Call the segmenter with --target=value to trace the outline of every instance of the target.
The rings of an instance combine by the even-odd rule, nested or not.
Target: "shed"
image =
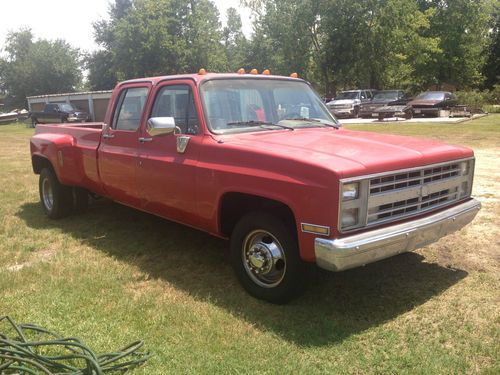
[[[29,111],[43,111],[44,105],[47,103],[69,103],[89,113],[92,121],[102,122],[104,119],[109,101],[110,100],[112,91],[94,91],[41,95],[27,97],[28,107]]]

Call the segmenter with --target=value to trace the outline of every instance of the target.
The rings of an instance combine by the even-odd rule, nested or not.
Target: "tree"
[[[32,32],[27,28],[8,34],[5,47],[6,57],[0,60],[0,86],[7,94],[7,103],[11,106],[26,106],[26,96],[75,91],[81,83],[80,56],[79,50],[73,48],[63,40],[40,40],[34,41]]]
[[[488,45],[485,49],[485,56],[486,62],[483,69],[483,73],[485,78],[484,86],[489,89],[491,89],[496,85],[500,85],[500,5],[497,5],[494,9],[492,16]]]
[[[476,87],[482,83],[483,79],[481,72],[484,62],[484,50],[487,45],[490,14],[490,4],[488,0],[417,0],[420,7],[423,11],[433,10],[429,20],[431,25],[424,35],[439,39],[438,50],[429,56],[424,67],[428,78],[424,85],[441,85],[445,83],[451,84],[460,89]]]
[[[226,56],[228,67],[230,71],[235,71],[240,68],[244,67],[248,68],[246,57],[246,52],[248,49],[248,42],[242,31],[242,24],[240,16],[235,8],[228,8],[226,15],[226,25],[222,31],[222,38]]]
[[[97,88],[101,82],[110,87],[112,82],[137,77],[193,72],[202,67],[214,71],[227,70],[227,62],[222,43],[222,34],[218,11],[214,4],[208,0],[116,0],[110,11],[110,20],[97,22],[94,26],[96,41],[104,48],[88,57],[89,77],[90,87]]]
[[[88,54],[85,58],[85,66],[88,71],[87,84],[91,90],[106,90],[111,89],[116,85],[118,78],[116,68],[116,58],[114,50],[116,28],[119,21],[125,17],[132,8],[132,0],[115,0],[109,7],[109,20],[101,20],[94,23],[94,36],[96,43],[102,48],[94,52]]]

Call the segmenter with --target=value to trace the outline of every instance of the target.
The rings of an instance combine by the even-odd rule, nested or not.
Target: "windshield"
[[[335,96],[335,100],[348,99],[358,99],[359,97],[360,92],[356,91],[344,91],[346,92],[341,92],[336,98]]]
[[[445,94],[441,92],[425,92],[419,95],[418,95],[416,99],[431,100],[444,100]]]
[[[389,99],[387,100],[397,99],[398,97],[398,91],[380,91],[382,92],[378,92],[374,95],[373,100],[378,100]]]
[[[76,109],[70,104],[59,104],[59,107],[61,111],[70,112],[70,111],[74,111]]]
[[[305,127],[337,126],[337,122],[326,108],[318,95],[305,82],[292,80],[240,78],[236,79],[218,79],[206,81],[201,87],[200,91],[204,106],[209,129],[217,134],[280,129],[291,129]]]

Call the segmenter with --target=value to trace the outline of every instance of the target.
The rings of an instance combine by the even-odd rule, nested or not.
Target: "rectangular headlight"
[[[348,209],[342,210],[341,223],[342,228],[354,226],[358,224],[359,220],[359,209],[357,208],[352,208]]]
[[[352,182],[354,183],[350,183],[343,185],[342,190],[342,200],[345,201],[356,199],[358,198],[359,194],[359,182]]]

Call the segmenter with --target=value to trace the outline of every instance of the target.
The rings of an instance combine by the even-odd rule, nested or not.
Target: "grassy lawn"
[[[0,315],[9,314],[19,322],[32,322],[69,336],[78,336],[99,352],[114,350],[137,339],[143,339],[155,356],[133,374],[236,373],[308,374],[419,373],[423,374],[500,373],[500,199],[500,114],[460,124],[352,125],[351,129],[424,136],[473,147],[477,157],[474,195],[483,202],[483,208],[474,222],[463,230],[417,252],[406,254],[359,269],[336,274],[318,270],[304,296],[285,306],[274,306],[251,298],[239,286],[229,265],[227,243],[191,229],[107,201],[98,201],[87,213],[53,222],[44,216],[38,199],[38,180],[31,170],[28,141],[33,131],[21,124],[0,126]]]

